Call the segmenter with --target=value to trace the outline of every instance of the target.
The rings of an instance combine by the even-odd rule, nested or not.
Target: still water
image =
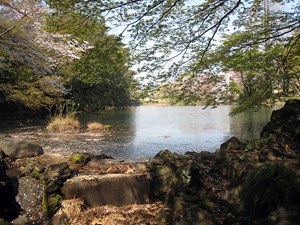
[[[235,136],[241,140],[250,140],[257,139],[263,127],[269,120],[273,109],[268,108],[264,108],[257,112],[247,112],[234,117],[229,117],[228,115],[233,106],[224,105],[214,109],[208,108],[204,110],[202,106],[147,106],[133,107],[123,110],[100,113],[79,114],[78,117],[81,124],[86,124],[89,122],[98,122],[106,125],[108,124],[112,126],[111,132],[106,134],[95,132],[91,132],[84,128],[79,132],[68,132],[60,133],[50,132],[43,126],[32,126],[15,128],[11,130],[6,130],[6,133],[10,133],[13,137],[23,137],[33,139],[39,142],[47,153],[56,153],[68,155],[73,152],[89,152],[95,154],[107,154],[119,160],[130,162],[144,161],[149,159],[162,150],[168,149],[173,152],[183,154],[188,151],[208,151],[213,152],[220,147],[220,145],[232,137]]]

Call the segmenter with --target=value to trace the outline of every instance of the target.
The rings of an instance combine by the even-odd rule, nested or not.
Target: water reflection
[[[257,139],[263,127],[269,120],[272,110],[268,108],[264,108],[259,112],[247,112],[232,118],[227,115],[232,110],[232,106],[220,106],[216,109],[212,109],[208,108],[204,110],[202,106],[165,106],[161,107],[155,106],[149,106],[147,107],[138,107],[106,114],[95,114],[98,121],[106,124],[110,124],[114,126],[118,125],[124,129],[117,138],[116,136],[114,141],[127,143],[127,146],[123,146],[123,149],[118,151],[118,155],[126,160],[132,159],[133,155],[135,159],[144,160],[152,157],[161,150],[167,149],[182,154],[188,151],[195,151],[199,152],[203,150],[213,152],[220,147],[221,144],[233,136],[235,136],[241,140],[250,140]]]
[[[58,153],[68,155],[73,152],[90,152],[94,154],[105,154],[110,155],[118,159],[128,161],[144,161],[152,157],[160,151],[167,149],[182,154],[188,151],[194,151],[199,152],[203,150],[213,152],[223,143],[233,136],[235,136],[241,140],[250,140],[257,139],[264,125],[269,121],[272,109],[265,108],[258,112],[247,112],[232,118],[227,115],[232,110],[232,106],[220,106],[215,109],[206,108],[204,111],[202,106],[142,106],[140,107],[134,107],[124,110],[105,112],[107,113],[95,113],[79,114],[78,117],[81,124],[86,124],[89,122],[97,122],[110,125],[114,128],[111,133],[104,134],[95,132],[90,132],[84,129],[77,133],[71,132],[58,133],[46,131],[45,126],[35,126],[14,128],[6,131],[16,137],[23,137],[37,140],[43,147],[46,152],[51,153]]]
[[[233,135],[237,137],[241,140],[253,140],[259,138],[260,132],[261,134],[262,129],[270,120],[271,115],[273,110],[275,110],[280,108],[283,106],[275,106],[277,107],[269,108],[261,108],[259,112],[250,111],[246,112],[234,117],[230,118],[230,131],[229,136],[233,136]]]

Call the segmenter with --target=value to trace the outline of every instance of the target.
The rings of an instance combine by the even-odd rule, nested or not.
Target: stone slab
[[[79,198],[83,198],[86,204],[91,207],[96,206],[109,205],[118,206],[116,207],[124,206],[132,204],[143,204],[148,203],[153,201],[150,185],[150,180],[146,175],[124,174],[104,174],[106,175],[101,175],[79,176],[68,179],[64,184],[62,188],[62,192],[67,199]]]

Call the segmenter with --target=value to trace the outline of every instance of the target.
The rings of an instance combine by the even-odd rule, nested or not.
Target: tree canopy
[[[24,90],[22,82],[39,89],[46,86],[35,84],[51,74],[53,80],[60,78],[68,82],[67,86],[71,88],[82,82],[78,87],[98,85],[101,90],[113,89],[109,96],[118,95],[117,87],[121,86],[127,90],[131,85],[132,77],[126,75],[130,66],[135,64],[140,66],[139,70],[151,85],[170,82],[178,86],[172,94],[177,100],[189,103],[195,101],[205,101],[207,105],[216,105],[229,99],[238,99],[242,105],[233,113],[238,113],[249,108],[257,108],[265,104],[271,104],[284,98],[299,96],[298,78],[299,56],[299,15],[300,3],[287,0],[205,0],[201,1],[175,0],[129,0],[125,1],[113,0],[47,0],[43,2],[28,0],[17,1],[11,0],[1,0],[0,28],[1,68],[1,96],[16,96],[12,90]],[[220,72],[232,72],[237,75],[228,79],[220,75]],[[46,90],[42,90],[45,96],[52,97]],[[114,35],[108,33],[113,29]],[[186,74],[188,78],[182,80]]]
[[[286,77],[282,70],[286,68],[290,53],[298,46],[299,38],[299,3],[287,0],[224,0],[193,2],[185,0],[139,0],[117,1],[104,0],[100,1],[88,0],[68,1],[48,0],[49,7],[55,11],[47,18],[52,29],[62,32],[76,35],[84,26],[89,27],[93,30],[99,21],[106,23],[106,25],[118,30],[119,37],[128,39],[128,45],[132,58],[141,66],[140,71],[146,73],[151,82],[162,83],[169,81],[175,82],[182,75],[188,73],[195,79],[204,73],[209,75],[206,80],[197,85],[198,87],[210,85],[217,86],[208,96],[206,103],[215,105],[223,99],[230,96],[229,92],[236,89],[232,83],[227,83],[227,87],[219,88],[224,84],[219,75],[220,70],[237,70],[243,72],[242,84],[244,89],[245,107],[240,108],[237,113],[253,106],[260,106],[264,102],[273,103],[276,97],[280,97],[284,95],[274,94],[274,90],[292,83],[285,81],[292,76]],[[202,97],[193,99],[200,100],[208,91],[204,88],[197,95]],[[284,87],[285,96],[290,96],[286,90],[290,90],[290,87]],[[186,99],[181,91],[180,99]],[[220,57],[211,57],[213,53]],[[251,64],[248,57],[252,57]],[[281,79],[272,79],[279,76]],[[192,95],[188,95],[190,100]]]

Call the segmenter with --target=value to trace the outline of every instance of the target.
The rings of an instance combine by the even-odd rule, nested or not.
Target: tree
[[[123,48],[123,44],[117,40],[113,35],[107,35],[104,33],[96,34],[90,35],[88,39],[92,47],[91,47],[83,53],[82,57],[75,62],[74,67],[74,74],[69,77],[69,84],[73,101],[78,103],[86,110],[104,109],[107,106],[117,106],[115,107],[125,106],[130,104],[130,96],[129,89],[132,76],[128,70],[128,54],[127,49]],[[112,42],[116,43],[110,48]]]
[[[120,37],[131,34],[130,48],[139,64],[143,65],[141,69],[151,79],[155,79],[155,83],[173,82],[184,73],[191,73],[194,78],[204,73],[218,76],[213,67],[208,67],[207,54],[215,48],[215,39],[229,32],[230,24],[235,29],[239,30],[238,38],[233,38],[231,48],[226,49],[230,52],[244,53],[258,49],[260,45],[270,46],[277,42],[284,46],[299,40],[293,34],[299,27],[299,2],[287,9],[278,9],[270,7],[270,2],[266,0],[243,1],[239,0],[220,0],[214,1],[208,0],[190,6],[186,0],[147,0],[111,1],[107,0],[99,1],[86,0],[72,1],[47,0],[47,4],[55,11],[48,19],[51,26],[58,27],[63,26],[63,32],[72,34],[80,31],[82,26],[95,26],[95,19],[104,18],[113,26],[122,26]],[[251,94],[253,102],[260,100],[260,93],[265,93],[271,90],[265,86],[258,85],[255,89],[264,88],[256,93],[256,98]],[[284,5],[291,1],[278,0],[273,2]],[[206,103],[216,104],[217,100],[210,97]],[[245,82],[250,91],[255,84],[250,82]],[[218,84],[218,78],[210,78]],[[269,79],[280,74],[269,75]],[[260,57],[266,57],[263,53]],[[71,24],[70,29],[67,24]],[[76,22],[72,19],[76,18]]]
[[[64,76],[69,68],[67,63],[71,61],[75,58],[79,58],[81,52],[87,48],[86,43],[74,47],[76,43],[67,42],[67,39],[58,34],[51,34],[44,31],[42,27],[44,21],[43,16],[46,12],[45,5],[41,1],[27,0],[18,1],[10,0],[2,0],[0,3],[1,6],[0,11],[0,103],[17,104],[21,108],[24,106],[36,110],[44,107],[49,111],[51,116],[51,110],[58,100],[67,94],[68,90],[64,86]]]
[[[234,71],[239,77],[240,90],[232,89],[232,83],[227,83],[227,88],[225,88],[228,92],[227,98],[239,92],[239,103],[243,103],[240,106],[235,108],[230,114],[234,115],[248,109],[258,110],[261,106],[271,105],[283,96],[288,96],[288,93],[281,86],[287,81],[283,73],[283,66],[282,57],[284,46],[277,44],[273,46],[269,46],[267,51],[256,46],[252,46],[248,51],[240,50],[228,53],[227,48],[226,41],[212,53],[207,56],[212,58],[206,60],[212,62],[218,61],[221,70],[225,72]],[[231,36],[229,39],[230,42],[236,40]]]
[[[207,55],[205,63],[213,65],[223,71],[236,71],[240,76],[243,93],[240,93],[240,101],[242,104],[231,112],[231,116],[249,109],[258,109],[264,105],[272,105],[277,101],[292,97],[300,93],[290,92],[291,89],[295,90],[293,83],[298,79],[297,76],[294,76],[294,82],[291,82],[291,77],[287,75],[289,72],[287,66],[290,62],[290,58],[291,50],[296,48],[299,41],[299,33],[292,32],[293,36],[286,36],[280,33],[276,36],[272,36],[271,33],[274,22],[279,22],[278,10],[271,11],[269,1],[263,1],[263,5],[261,2],[255,2],[250,9],[253,16],[245,19],[241,19],[244,30],[240,30],[228,35],[223,35],[224,39],[220,45]],[[257,41],[256,34],[258,30],[262,41]]]

